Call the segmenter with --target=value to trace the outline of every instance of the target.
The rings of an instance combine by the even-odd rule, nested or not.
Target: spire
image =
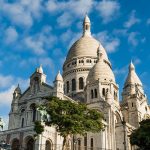
[[[87,14],[86,15],[83,22],[83,36],[91,36],[91,35],[90,26],[91,28],[90,20]]]

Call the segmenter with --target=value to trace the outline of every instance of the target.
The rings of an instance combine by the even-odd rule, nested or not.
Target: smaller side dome
[[[55,78],[55,81],[62,81],[63,83],[63,79],[61,73],[60,75],[60,71],[59,71]]]
[[[90,71],[87,78],[87,84],[92,83],[98,80],[100,80],[100,82],[111,81],[115,82],[115,78],[113,72],[109,63],[105,60],[103,52],[100,48],[100,45],[97,52],[98,57],[98,61],[93,67]]]

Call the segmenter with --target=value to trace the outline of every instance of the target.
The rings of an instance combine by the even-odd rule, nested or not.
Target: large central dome
[[[73,44],[68,53],[66,60],[69,60],[73,58],[80,57],[84,57],[88,56],[93,57],[97,57],[97,50],[99,46],[99,42],[91,36],[84,36],[82,37]]]
[[[104,59],[109,62],[105,49],[103,48],[99,41],[98,41],[93,37],[92,37],[90,29],[90,20],[87,15],[86,16],[83,23],[83,33],[82,37],[73,44],[70,49],[66,58],[66,62],[67,62],[75,58],[86,57],[97,58],[97,50],[99,46],[100,45],[101,45],[104,56]]]

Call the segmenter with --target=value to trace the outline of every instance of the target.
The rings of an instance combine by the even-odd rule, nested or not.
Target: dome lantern
[[[91,27],[90,20],[87,14],[86,15],[83,22],[83,36],[91,36],[91,32],[90,29]]]

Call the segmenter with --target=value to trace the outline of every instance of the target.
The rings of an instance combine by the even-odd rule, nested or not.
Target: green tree
[[[134,130],[132,134],[130,136],[130,141],[131,145],[137,145],[140,149],[141,150],[150,150],[150,119],[147,119],[140,122],[140,127],[138,129]]]
[[[98,111],[93,109],[89,109],[86,104],[81,103],[68,100],[62,100],[56,97],[50,97],[46,98],[48,101],[48,102],[42,105],[38,106],[38,109],[41,113],[43,118],[43,122],[48,126],[54,126],[56,127],[56,131],[60,133],[64,140],[63,141],[63,148],[61,149],[65,150],[66,149],[68,145],[67,146],[68,141],[68,137],[73,135],[76,134],[84,135],[87,132],[99,132],[103,129],[102,118],[103,120],[103,115]],[[39,134],[43,132],[43,126],[41,122],[35,122],[35,130],[37,134]]]

